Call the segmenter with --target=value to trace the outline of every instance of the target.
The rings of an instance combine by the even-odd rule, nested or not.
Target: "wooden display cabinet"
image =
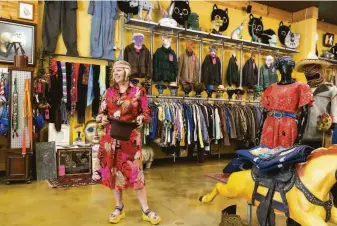
[[[29,185],[31,178],[32,173],[31,170],[31,166],[32,154],[30,153],[25,154],[27,155],[22,155],[21,150],[21,149],[11,149],[7,151],[6,156],[6,182],[8,186],[11,182],[12,181],[26,181]]]

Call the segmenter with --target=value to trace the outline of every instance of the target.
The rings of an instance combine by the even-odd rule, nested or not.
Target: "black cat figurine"
[[[190,5],[189,7],[189,2],[186,0],[184,1],[172,1],[171,5],[172,4],[175,4],[173,11],[172,18],[180,25],[185,26],[185,21],[186,23],[191,12]]]
[[[279,25],[278,32],[278,36],[280,41],[284,46],[285,44],[285,39],[290,30],[291,25],[287,26],[283,24],[283,21],[281,21]]]
[[[261,42],[265,44],[271,45],[272,46],[276,46],[277,41],[276,37],[276,33],[271,29],[266,29],[268,30],[264,30],[261,37]]]
[[[211,16],[211,24],[212,24],[211,28],[211,32],[217,34],[219,34],[227,30],[229,24],[228,9],[227,7],[225,10],[218,8],[216,4],[214,4],[213,9]]]
[[[262,17],[258,18],[254,17],[253,14],[250,14],[250,19],[248,24],[248,28],[250,36],[251,36],[253,41],[257,42],[261,42],[261,37],[263,33],[264,29],[263,23],[262,21]]]

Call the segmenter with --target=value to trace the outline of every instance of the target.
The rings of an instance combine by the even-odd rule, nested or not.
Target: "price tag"
[[[49,120],[49,109],[47,109],[49,108],[45,109],[45,119],[48,120]]]
[[[38,93],[42,93],[42,85],[39,81],[37,84],[36,92]]]
[[[194,53],[192,56],[192,60],[195,61],[196,61],[196,57]]]
[[[214,66],[216,63],[216,58],[212,58],[212,62]]]
[[[172,62],[173,62],[173,55],[171,54],[169,54],[169,61]]]

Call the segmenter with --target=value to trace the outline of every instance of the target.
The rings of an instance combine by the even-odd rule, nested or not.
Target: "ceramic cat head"
[[[211,18],[212,24],[213,24],[217,27],[217,31],[219,32],[223,32],[227,30],[229,24],[228,9],[223,10],[219,8],[218,8],[216,4],[214,4],[213,9],[211,16]]]
[[[254,17],[253,14],[250,14],[250,19],[248,24],[248,28],[250,36],[254,39],[252,31],[253,32],[255,33],[253,34],[259,38],[261,37],[263,32],[264,28],[262,20],[262,17],[258,18]]]
[[[285,44],[285,39],[287,35],[290,30],[291,25],[287,26],[283,24],[283,21],[281,21],[278,29],[278,36],[280,41],[284,46]]]
[[[178,24],[184,26],[186,21],[187,21],[189,16],[191,12],[190,6],[188,1],[172,1],[172,5],[174,2],[174,7],[172,17],[174,20],[178,22]]]
[[[262,34],[261,39],[262,43],[267,44],[273,46],[275,46],[277,42],[276,33],[271,29],[266,29],[268,30],[264,30]]]
[[[300,38],[300,34],[295,34],[294,32],[290,31],[289,31],[285,39],[285,43],[286,47],[294,49],[298,47]]]

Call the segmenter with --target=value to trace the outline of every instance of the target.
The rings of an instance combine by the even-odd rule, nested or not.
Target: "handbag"
[[[27,67],[28,63],[28,58],[25,54],[25,52],[23,48],[22,47],[20,42],[15,42],[13,43],[15,51],[14,62],[14,67],[22,68]],[[19,48],[21,52],[21,55],[19,55]],[[16,47],[16,44],[20,45],[18,46],[20,47]]]

